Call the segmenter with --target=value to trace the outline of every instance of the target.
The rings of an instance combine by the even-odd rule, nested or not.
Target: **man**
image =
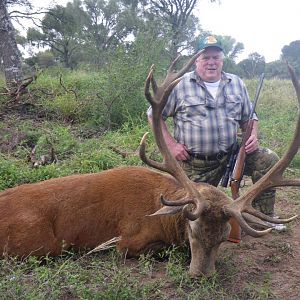
[[[237,132],[239,128],[245,131],[252,106],[245,85],[239,77],[222,71],[224,54],[221,45],[214,36],[209,36],[200,42],[198,51],[202,52],[195,62],[195,70],[184,75],[181,80],[173,90],[163,111],[163,119],[165,120],[169,117],[173,117],[174,131],[174,136],[171,135],[165,122],[162,122],[163,134],[170,152],[178,160],[190,179],[196,182],[205,182],[217,186],[225,171],[227,162],[233,145],[237,138]],[[269,149],[259,148],[257,135],[258,125],[256,116],[251,135],[247,141],[245,149],[247,154],[244,174],[251,176],[253,182],[259,180],[278,160],[278,156]],[[268,189],[253,201],[253,206],[257,209],[268,215],[274,216],[275,189]],[[283,224],[273,224],[274,228],[280,230],[285,229]],[[152,111],[149,107],[148,112],[149,123],[152,123],[151,115]]]

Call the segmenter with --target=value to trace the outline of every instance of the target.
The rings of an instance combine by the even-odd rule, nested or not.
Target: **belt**
[[[189,154],[192,158],[197,159],[209,161],[220,161],[229,153],[225,152],[222,151],[218,153],[213,155],[205,155],[197,153],[189,153]]]

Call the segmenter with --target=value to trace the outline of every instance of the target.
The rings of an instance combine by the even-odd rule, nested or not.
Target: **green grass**
[[[266,80],[262,89],[256,111],[259,118],[259,141],[261,146],[267,147],[275,151],[280,156],[282,156],[293,137],[298,110],[298,104],[295,91],[290,80]],[[253,99],[257,82],[252,81],[246,82],[249,90],[250,98]],[[295,167],[299,169],[300,165],[300,155],[298,154],[294,159],[290,167]]]
[[[161,284],[157,281],[146,282],[141,285],[138,279],[132,273],[132,268],[126,267],[116,253],[112,252],[103,258],[102,255],[82,258],[77,255],[70,253],[55,259],[47,257],[42,260],[37,258],[31,257],[24,261],[19,261],[12,258],[1,260],[0,264],[1,268],[0,273],[0,293],[2,299],[157,299],[160,295],[160,288]]]

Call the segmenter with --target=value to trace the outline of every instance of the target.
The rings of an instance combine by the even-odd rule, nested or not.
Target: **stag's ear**
[[[183,207],[181,206],[165,206],[163,207],[154,213],[150,215],[147,215],[150,217],[154,216],[171,215],[181,212]]]

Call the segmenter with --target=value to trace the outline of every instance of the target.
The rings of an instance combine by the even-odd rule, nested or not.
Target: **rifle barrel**
[[[250,114],[250,119],[254,118],[253,117],[253,113],[254,114],[257,103],[260,93],[263,83],[265,74],[263,72],[260,77],[260,80],[258,86],[256,90],[256,92],[253,103],[252,110]]]

